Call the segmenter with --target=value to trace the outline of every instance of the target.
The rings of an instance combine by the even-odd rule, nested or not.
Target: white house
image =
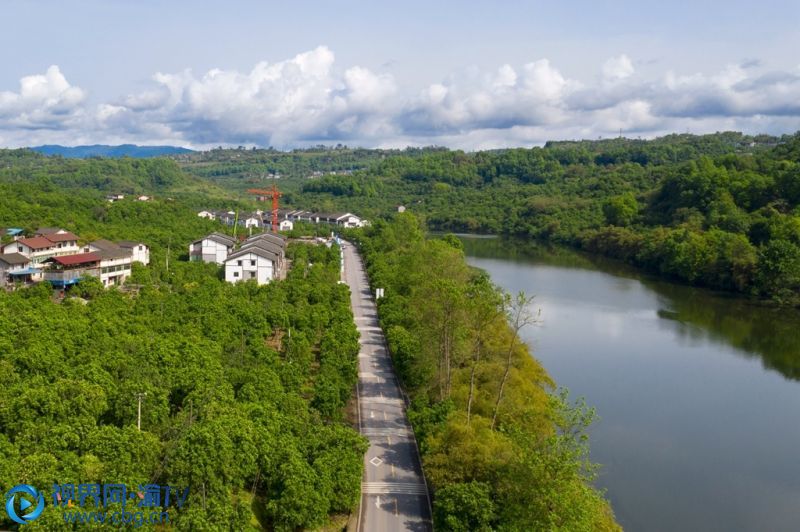
[[[279,222],[279,230],[282,231],[289,231],[293,230],[293,222],[289,220],[285,219]]]
[[[246,217],[240,221],[247,229],[252,227],[256,228],[261,227],[262,221],[260,217],[255,215],[251,215]]]
[[[364,220],[357,216],[351,213],[345,213],[337,218],[336,223],[341,226],[348,228],[362,227],[364,224]]]
[[[100,279],[105,287],[122,285],[131,274],[132,254],[131,250],[123,248],[117,246],[116,249],[101,249],[93,253],[100,258],[99,266],[100,268]]]
[[[18,253],[0,254],[0,288],[8,284],[13,284],[17,282],[32,282],[40,280],[41,270],[31,267],[29,258]]]
[[[75,254],[79,252],[78,241],[78,237],[70,232],[62,230],[56,230],[57,232],[49,233],[27,238],[21,238],[7,244],[2,247],[2,254],[19,253],[29,258],[33,264],[38,264],[52,257]]]
[[[137,197],[138,202],[139,201],[149,201],[153,198],[151,196],[145,195],[141,195]]]
[[[124,195],[122,194],[110,194],[106,196],[106,200],[110,203],[113,203],[120,200],[124,199]]]
[[[214,220],[216,219],[216,215],[214,212],[210,211],[204,211],[206,210],[198,212],[197,216],[203,218]]]
[[[150,261],[150,248],[142,242],[136,241],[119,241],[118,244],[121,248],[130,250],[132,255],[132,262],[138,262],[144,265],[148,265]]]
[[[225,260],[232,251],[235,244],[235,240],[228,236],[215,232],[199,240],[193,242],[189,247],[190,261],[214,262],[222,266]]]
[[[276,254],[261,248],[255,245],[251,245],[232,254],[225,261],[225,280],[231,283],[235,283],[240,281],[255,280],[259,285],[266,284],[273,280],[277,271],[278,258]]]

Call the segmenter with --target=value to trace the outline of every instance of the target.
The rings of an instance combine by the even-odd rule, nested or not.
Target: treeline
[[[573,245],[621,259],[678,280],[724,290],[732,290],[789,304],[800,304],[800,134],[785,137],[747,136],[735,132],[703,136],[673,135],[650,141],[625,139],[549,143],[543,148],[502,150],[490,152],[433,151],[414,158],[401,155],[385,159],[369,171],[341,178],[336,176],[303,187],[308,202],[332,204],[338,209],[353,210],[373,218],[393,211],[401,204],[423,216],[431,228],[448,231],[502,233]]]
[[[0,150],[0,181],[4,182],[23,183],[33,181],[56,188],[88,188],[108,192],[127,194],[152,194],[169,190],[200,187],[199,181],[187,175],[175,162],[162,158],[142,159],[126,158],[106,159],[102,158],[84,159],[67,159],[56,156],[46,156],[27,149],[18,150]]]
[[[365,259],[372,285],[386,288],[386,297],[379,300],[380,318],[397,371],[412,400],[409,415],[420,445],[425,474],[433,490],[435,527],[441,531],[534,530],[618,530],[609,505],[591,485],[597,468],[588,459],[588,443],[585,431],[594,414],[580,403],[571,405],[565,393],[556,393],[551,379],[519,338],[519,331],[534,319],[527,297],[509,298],[490,282],[485,273],[467,267],[460,242],[455,237],[427,240],[416,217],[403,213],[389,222],[379,221],[362,233],[354,234]]]
[[[287,280],[260,287],[252,283],[229,284],[220,280],[216,265],[181,262],[136,269],[132,281],[140,286],[136,295],[101,288],[98,282],[83,281],[62,303],[55,303],[46,283],[11,293],[0,292],[0,381],[0,481],[5,487],[27,482],[48,494],[53,483],[122,483],[131,488],[150,483],[191,488],[183,508],[168,507],[171,526],[178,530],[292,530],[325,526],[332,515],[348,513],[358,502],[366,441],[343,420],[343,409],[356,383],[358,342],[346,288],[339,284],[339,259],[336,249],[300,244],[288,247],[293,266]],[[41,517],[27,526],[32,530],[66,529],[61,513],[48,506]],[[142,405],[141,432],[137,431],[137,397],[146,392]],[[3,516],[2,527],[15,526]]]

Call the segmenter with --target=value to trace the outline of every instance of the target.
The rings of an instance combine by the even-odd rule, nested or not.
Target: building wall
[[[102,260],[100,263],[100,278],[104,286],[122,285],[131,274],[131,257],[125,258]]]
[[[225,262],[225,281],[232,283],[247,280],[255,279],[259,285],[269,283],[274,277],[273,262],[254,254],[247,254],[235,259],[232,259]],[[241,265],[238,264],[241,260]]]
[[[203,239],[200,243],[199,249],[195,244],[190,246],[190,260],[201,260],[204,262],[213,262],[222,265],[227,257],[229,253],[228,247],[209,239]],[[149,264],[149,249],[147,252],[147,260]],[[200,251],[200,255],[194,255],[198,250]]]
[[[131,249],[132,253],[132,262],[139,262],[145,265],[148,265],[150,261],[150,252],[149,247],[143,244],[140,244],[130,249]]]

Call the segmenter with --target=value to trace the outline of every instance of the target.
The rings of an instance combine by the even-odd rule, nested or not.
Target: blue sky
[[[592,138],[614,134],[649,137],[674,131],[709,132],[733,128],[750,132],[789,133],[800,128],[800,3],[785,1],[743,2],[739,1],[475,2],[326,2],[95,0],[65,2],[53,0],[3,0],[4,31],[0,35],[0,147],[48,143],[170,143],[201,148],[221,144],[272,145],[285,148],[307,144],[341,142],[366,146],[442,145],[470,149],[539,144],[549,139]]]

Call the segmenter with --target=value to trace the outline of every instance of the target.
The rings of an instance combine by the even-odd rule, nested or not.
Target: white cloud
[[[630,77],[635,71],[633,64],[628,56],[624,54],[620,55],[620,56],[608,59],[604,64],[602,68],[603,75],[606,80],[615,81],[621,80]]]
[[[0,93],[0,129],[60,129],[69,124],[80,111],[86,93],[81,88],[70,85],[58,67],[54,65],[48,68],[45,74],[25,76],[20,81],[19,92],[4,91]]]
[[[17,145],[38,143],[117,142],[165,143],[204,147],[221,144],[255,144],[281,147],[340,142],[368,146],[394,146],[435,144],[470,149],[539,144],[549,139],[584,138],[622,134],[650,136],[676,131],[711,132],[722,129],[777,133],[800,130],[800,70],[769,72],[757,61],[727,66],[713,73],[667,73],[649,78],[635,71],[633,61],[625,54],[611,58],[597,66],[602,76],[578,80],[565,75],[545,58],[520,65],[502,64],[493,70],[470,68],[452,73],[416,91],[402,85],[392,77],[361,66],[337,65],[334,52],[323,46],[275,63],[259,62],[248,72],[214,69],[199,76],[190,70],[154,74],[149,88],[109,102],[87,103],[85,90],[71,85],[55,65],[44,74],[24,77],[17,92],[0,92],[0,144]]]

